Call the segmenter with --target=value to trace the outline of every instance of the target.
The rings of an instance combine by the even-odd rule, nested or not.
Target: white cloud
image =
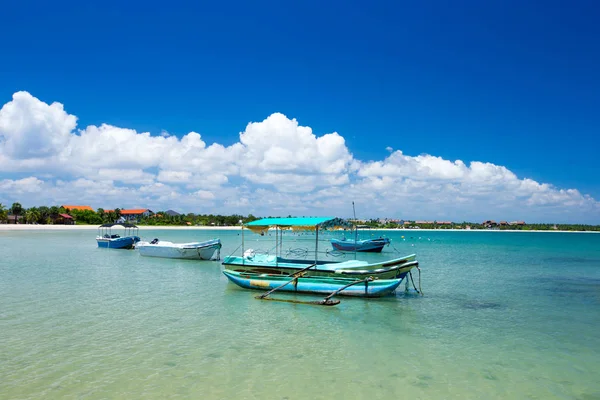
[[[44,182],[36,177],[29,177],[23,179],[17,180],[5,179],[0,182],[0,193],[11,193],[14,195],[23,195],[41,192]]]
[[[70,139],[72,130],[76,127],[76,117],[65,112],[62,104],[56,102],[49,105],[36,99],[27,92],[22,91],[14,93],[13,98],[0,109],[0,150],[6,157],[22,160],[45,158],[53,156],[61,152]]]
[[[0,202],[21,201],[25,206],[79,202],[98,207],[148,207],[156,210],[174,208],[194,212],[231,213],[252,213],[256,215],[351,215],[351,201],[355,200],[360,217],[385,216],[411,218],[476,220],[484,218],[600,222],[600,205],[595,199],[574,189],[557,188],[550,184],[518,177],[506,167],[479,161],[448,160],[428,154],[410,156],[386,146],[390,154],[382,160],[364,161],[355,159],[342,136],[335,132],[320,135],[279,113],[274,113],[261,122],[250,122],[233,145],[206,144],[199,133],[191,132],[179,138],[163,130],[155,135],[105,124],[77,129],[75,116],[68,114],[61,103],[47,104],[25,92],[18,92],[0,110],[0,172],[9,179],[0,180]]]
[[[199,190],[194,193],[195,197],[196,195],[199,199],[206,200],[213,200],[216,198],[214,194],[212,192],[204,190]]]

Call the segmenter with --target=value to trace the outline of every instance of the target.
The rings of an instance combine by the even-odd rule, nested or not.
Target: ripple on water
[[[598,313],[594,313],[600,284],[596,238],[588,235],[575,252],[546,235],[430,232],[431,241],[419,241],[415,248],[391,231],[395,246],[407,253],[418,251],[425,296],[399,290],[396,295],[374,301],[342,298],[339,306],[327,308],[256,301],[253,293],[229,285],[218,263],[175,262],[145,258],[134,252],[96,250],[88,232],[62,232],[32,236],[3,235],[0,288],[0,393],[7,398],[301,398],[525,398],[599,398],[600,386],[597,377],[600,343],[597,333]],[[147,235],[181,242],[213,237],[213,232],[155,231]],[[223,255],[234,250],[240,243],[239,232],[222,231]],[[577,236],[568,236],[569,246],[580,243]],[[373,261],[390,255],[365,255]]]

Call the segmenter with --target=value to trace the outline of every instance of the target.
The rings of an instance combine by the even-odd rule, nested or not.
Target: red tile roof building
[[[65,208],[67,211],[71,211],[75,210],[80,211],[96,211],[89,206],[71,205],[62,205],[61,207]]]

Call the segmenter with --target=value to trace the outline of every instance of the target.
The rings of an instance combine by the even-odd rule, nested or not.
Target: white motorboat
[[[203,260],[220,259],[220,255],[221,243],[220,239],[214,239],[202,242],[176,243],[160,240],[157,238],[149,242],[142,241],[137,243],[135,247],[139,250],[140,255],[144,256],[168,258],[188,259]],[[218,255],[215,257],[215,252]]]

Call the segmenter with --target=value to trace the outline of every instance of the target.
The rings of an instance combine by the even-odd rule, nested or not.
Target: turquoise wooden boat
[[[223,273],[230,281],[243,288],[267,291],[278,288],[278,291],[292,292],[297,293],[330,294],[352,283],[359,281],[361,283],[345,288],[336,295],[364,297],[380,297],[393,293],[402,282],[403,278],[393,279],[375,279],[370,281],[353,278],[304,276],[295,278],[288,276],[242,272],[228,270],[224,270]],[[287,282],[287,285],[282,286]]]
[[[402,278],[413,268],[418,267],[415,253],[403,257],[372,262],[368,262],[360,260],[336,261],[319,259],[319,231],[354,227],[349,222],[338,218],[328,217],[311,217],[309,218],[269,218],[253,221],[242,226],[242,256],[235,256],[231,255],[224,258],[223,263],[226,269],[239,272],[246,272],[287,275],[291,275],[311,265],[316,265],[306,272],[306,276],[317,276],[334,277],[342,275],[356,277],[365,277],[372,276],[379,279],[393,279]],[[302,231],[315,231],[315,243],[314,258],[312,251],[307,251],[305,259],[292,258],[284,257],[282,248],[283,230]],[[244,233],[245,229],[264,235],[271,229],[275,229],[275,254],[260,254],[245,248]]]
[[[306,273],[311,276],[320,276],[329,277],[342,276],[364,277],[371,276],[381,279],[389,279],[402,278],[412,269],[419,266],[415,259],[417,255],[412,254],[404,257],[373,263],[357,260],[351,260],[339,262],[318,260],[315,264],[315,260],[289,259],[272,255],[248,253],[244,257],[230,256],[225,257],[223,263],[227,269],[239,272],[248,272],[284,275],[291,275],[310,265],[317,264]]]

